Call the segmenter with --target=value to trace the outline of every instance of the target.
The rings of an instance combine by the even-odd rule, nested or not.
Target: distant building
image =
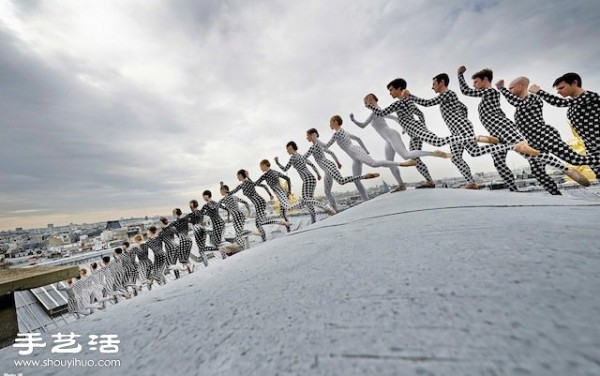
[[[18,232],[22,232],[23,230],[23,228],[21,227],[17,227],[15,231]]]
[[[54,228],[54,224],[47,224],[47,228],[52,229]]]
[[[119,221],[117,220],[113,221],[108,221],[106,226],[106,230],[112,230],[119,229],[122,227]]]
[[[25,257],[26,256],[30,253],[29,252],[20,247],[11,250],[6,253],[7,256],[11,258]]]

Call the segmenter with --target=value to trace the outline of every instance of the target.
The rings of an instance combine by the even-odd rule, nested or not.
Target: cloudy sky
[[[305,130],[313,126],[321,130],[323,140],[329,140],[328,120],[331,114],[369,116],[361,101],[366,92],[376,92],[383,106],[392,102],[384,86],[393,78],[404,77],[415,95],[431,97],[431,77],[440,72],[451,73],[451,88],[458,91],[454,73],[459,65],[467,65],[467,74],[490,66],[498,79],[526,75],[551,92],[553,79],[567,71],[580,72],[585,88],[600,91],[599,1],[343,1],[339,0],[271,1],[51,1],[21,0],[0,2],[0,185],[0,229],[98,221],[122,217],[168,213],[172,207],[186,207],[190,198],[199,198],[203,189],[217,190],[219,180],[234,186],[236,170],[246,167],[254,178],[259,176],[258,161],[276,156],[286,160],[285,143],[296,139],[302,151],[306,151]],[[383,158],[383,142],[372,129],[360,130],[348,120],[345,128],[362,138],[375,158]],[[557,126],[565,139],[572,138],[565,119],[565,110],[545,107],[547,121]],[[458,176],[458,171],[449,161],[431,160],[428,164],[434,178]],[[449,134],[436,108],[425,111],[429,128],[441,135]],[[475,172],[493,170],[490,157],[467,158]],[[477,100],[458,95],[469,107],[477,133],[485,133],[476,116]],[[422,180],[415,169],[402,169],[406,182]],[[344,174],[350,174],[350,159],[334,146],[342,161]],[[517,156],[510,156],[508,166],[519,167],[527,164]],[[385,180],[393,182],[387,169],[380,169]],[[299,189],[299,179],[293,170],[289,173]],[[340,191],[354,188],[335,186]]]

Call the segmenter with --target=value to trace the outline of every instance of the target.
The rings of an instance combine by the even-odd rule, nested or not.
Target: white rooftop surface
[[[32,375],[514,375],[600,375],[600,201],[519,193],[436,189],[387,194],[298,231],[256,247],[156,289],[60,328],[62,333],[73,331],[85,338],[90,334],[118,334],[121,341],[119,354],[103,354],[88,349],[84,341],[80,354],[50,354],[53,332],[44,335],[49,348],[35,350],[34,356],[19,356],[12,346],[0,351],[0,371]],[[120,368],[13,367],[14,359],[74,359],[121,359]]]

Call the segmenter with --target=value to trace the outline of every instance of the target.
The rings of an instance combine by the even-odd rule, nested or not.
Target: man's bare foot
[[[468,182],[470,183],[465,184],[464,189],[477,190],[479,189],[479,186],[477,184],[473,182]]]
[[[540,151],[529,146],[527,142],[523,140],[516,144],[513,148],[513,150],[519,153],[532,156],[538,156],[540,155]]]
[[[366,173],[368,174],[364,175],[364,179],[370,179],[379,177],[381,175],[378,173]]]
[[[450,153],[445,152],[441,150],[436,150],[432,152],[432,156],[440,158],[452,158],[452,154]]]
[[[416,165],[417,163],[417,161],[413,159],[410,159],[403,162],[399,163],[399,166],[404,167],[411,167]]]
[[[427,181],[427,182],[421,184],[415,187],[415,189],[433,188],[435,188],[435,183],[431,181]]]
[[[480,135],[476,136],[476,141],[482,143],[494,144],[498,144],[499,143],[499,139],[493,136],[485,136]]]
[[[590,183],[588,179],[582,174],[577,170],[572,168],[570,168],[564,173],[568,176],[573,180],[579,184],[585,187],[591,186],[590,185]]]
[[[391,190],[391,193],[399,192],[404,191],[406,191],[407,188],[406,187],[404,184],[400,184],[402,185],[398,185],[395,189]]]

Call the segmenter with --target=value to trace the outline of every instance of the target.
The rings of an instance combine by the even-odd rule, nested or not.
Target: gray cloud
[[[305,151],[304,131],[312,126],[321,129],[323,139],[329,139],[328,119],[332,114],[368,116],[360,100],[366,92],[376,92],[382,104],[391,103],[384,86],[394,77],[405,77],[415,94],[431,97],[430,78],[442,70],[453,75],[459,65],[466,64],[470,73],[485,66],[494,69],[497,77],[508,79],[525,74],[548,89],[556,76],[570,70],[582,73],[586,86],[593,90],[600,84],[600,75],[596,73],[599,7],[596,1],[516,1],[402,2],[388,1],[334,2],[308,1],[299,3],[223,1],[205,2],[187,1],[167,2],[104,2],[92,5],[75,3],[14,2],[0,13],[0,108],[3,113],[0,176],[4,188],[0,194],[0,226],[14,227],[21,217],[47,213],[69,213],[82,219],[82,212],[129,212],[138,208],[181,206],[205,188],[215,189],[221,179],[233,186],[237,169],[246,168],[258,177],[258,161],[277,155],[285,160],[285,142],[295,139]],[[348,130],[362,137],[376,158],[383,158],[382,141],[369,129],[361,130],[348,123]],[[438,177],[459,175],[453,165],[443,161],[430,161],[430,170]],[[547,119],[568,137],[563,110],[546,108]],[[440,134],[449,134],[436,108],[425,112],[431,129]],[[468,159],[475,171],[492,170],[489,158]],[[406,181],[421,179],[414,170],[402,170]],[[477,100],[464,98],[475,121]],[[350,174],[350,161],[339,152],[344,164],[343,174]],[[381,170],[386,180],[391,180],[389,172]],[[515,156],[514,165],[525,165]]]

